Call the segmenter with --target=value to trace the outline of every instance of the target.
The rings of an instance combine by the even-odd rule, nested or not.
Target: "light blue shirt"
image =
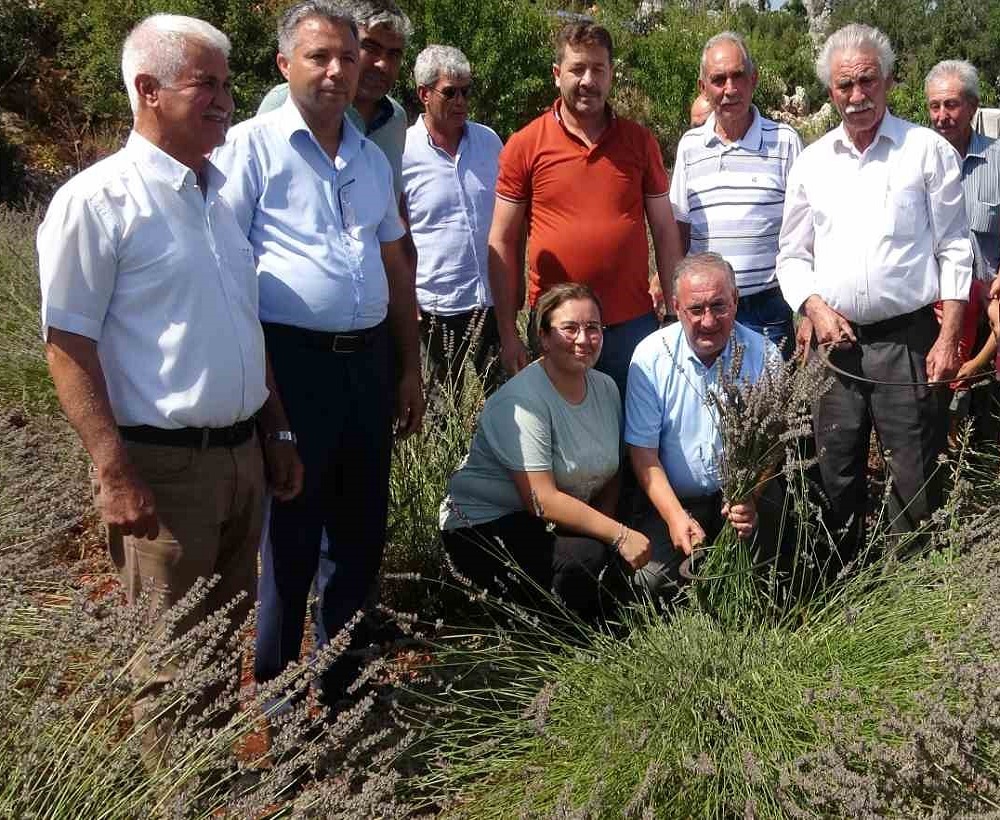
[[[720,368],[730,368],[734,341],[745,348],[739,378],[754,382],[761,377],[768,358],[780,363],[780,355],[774,345],[757,333],[735,322],[731,338],[713,365],[706,368],[689,346],[681,324],[677,322],[645,338],[636,348],[629,369],[625,407],[625,440],[627,444],[647,448],[658,447],[659,458],[674,492],[681,498],[701,497],[715,493],[720,489],[718,470],[721,440],[713,409],[706,404],[704,396],[718,388]]]
[[[388,285],[379,244],[400,239],[404,234],[393,189],[391,169],[382,151],[345,118],[338,155],[332,160],[313,136],[291,98],[281,108],[236,125],[212,158],[228,177],[221,193],[230,203],[253,248],[260,283],[260,320],[315,330],[339,332],[371,328],[387,316]]]
[[[493,304],[488,279],[488,236],[492,219],[501,140],[491,128],[468,121],[455,158],[434,144],[421,117],[408,129],[403,159],[403,188],[412,236],[417,252],[416,292],[420,307],[429,313],[451,315]]]

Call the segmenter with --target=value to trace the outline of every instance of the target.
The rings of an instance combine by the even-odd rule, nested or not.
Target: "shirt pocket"
[[[889,190],[887,201],[887,220],[886,231],[888,236],[896,238],[916,238],[919,233],[923,232],[927,224],[926,200],[923,190],[905,189]]]
[[[977,201],[972,204],[969,215],[970,227],[974,232],[991,235],[995,235],[998,231],[998,217],[1000,217],[1000,203],[993,203]]]

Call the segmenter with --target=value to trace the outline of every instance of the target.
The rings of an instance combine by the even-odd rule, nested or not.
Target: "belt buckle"
[[[358,337],[352,334],[335,334],[331,350],[335,353],[349,353],[354,351],[352,345],[356,342]],[[339,343],[344,341],[344,347],[340,347]]]

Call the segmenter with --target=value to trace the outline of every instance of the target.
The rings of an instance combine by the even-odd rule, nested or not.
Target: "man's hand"
[[[296,445],[290,441],[266,440],[264,448],[264,452],[269,488],[274,497],[281,501],[288,501],[296,497],[301,491],[303,486],[304,474],[303,466],[297,452]]]
[[[804,304],[806,316],[811,323],[818,345],[827,349],[846,348],[858,341],[848,320],[828,305],[818,296],[814,294],[808,298]]]
[[[693,547],[697,546],[705,541],[706,536],[700,524],[684,510],[666,521],[673,547],[687,556],[691,555]]]
[[[130,465],[120,463],[98,471],[98,506],[104,523],[120,530],[122,534],[140,538],[155,539],[160,531],[154,497],[151,490]]]
[[[638,570],[647,564],[652,556],[652,549],[650,539],[641,532],[627,528],[625,532],[625,540],[619,545],[618,552],[633,570]]]
[[[397,437],[404,438],[420,430],[425,409],[425,402],[421,374],[418,367],[409,367],[403,374],[397,386],[397,399],[395,413],[395,425]]]
[[[741,540],[745,540],[751,537],[757,526],[757,517],[756,506],[752,499],[748,499],[738,504],[725,504],[722,509],[722,515],[728,519]]]
[[[961,363],[957,344],[939,335],[926,358],[927,381],[932,382],[945,381],[953,378],[958,371]]]
[[[804,363],[808,360],[811,349],[813,337],[813,326],[812,322],[808,317],[804,317],[800,322],[797,328],[795,341],[796,345],[794,355]]]
[[[530,358],[529,352],[519,336],[515,335],[506,339],[501,340],[501,350],[500,355],[501,363],[508,376],[512,376],[528,365]]]

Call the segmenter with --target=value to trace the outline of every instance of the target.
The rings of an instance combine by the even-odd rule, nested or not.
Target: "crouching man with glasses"
[[[635,574],[636,583],[654,596],[669,598],[678,581],[680,564],[701,542],[712,543],[728,518],[741,538],[750,538],[758,527],[763,528],[761,544],[777,544],[777,516],[780,500],[768,497],[777,490],[776,482],[768,482],[764,497],[723,506],[718,473],[721,439],[714,412],[705,402],[707,392],[718,390],[720,373],[729,371],[736,344],[744,348],[739,378],[754,382],[760,378],[768,361],[781,358],[774,344],[735,321],[738,293],[733,267],[716,253],[702,253],[687,257],[676,268],[673,279],[673,306],[680,320],[645,338],[637,347],[629,369],[625,407],[625,439],[634,473],[650,504],[637,526],[652,542],[652,560]]]

